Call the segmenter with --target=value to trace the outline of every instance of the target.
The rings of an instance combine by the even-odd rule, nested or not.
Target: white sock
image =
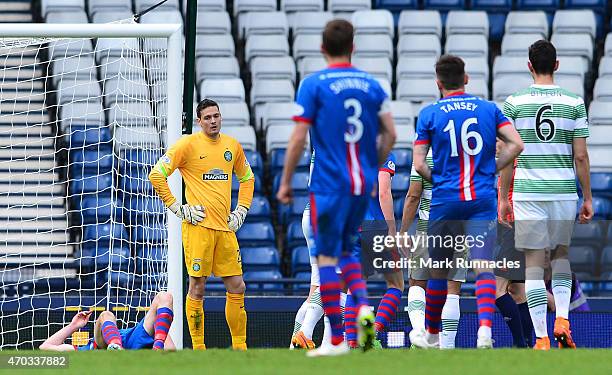
[[[546,337],[548,336],[546,323],[547,305],[547,294],[545,284],[543,280],[544,269],[540,267],[528,267],[526,270],[526,275],[525,286],[529,310],[536,335],[539,338]]]
[[[460,316],[460,312],[459,295],[448,294],[445,303],[443,307],[441,316],[442,328],[440,336],[440,349],[455,349],[455,342]]]
[[[302,325],[307,309],[308,303],[309,303],[307,298],[303,303],[299,309],[296,314],[294,326],[293,334],[296,334],[300,329]]]
[[[568,319],[569,307],[571,298],[572,278],[569,259],[557,259],[552,261],[551,260],[552,274],[552,292],[555,300],[556,316],[561,318]]]
[[[478,330],[477,335],[479,337],[489,337],[489,339],[492,335],[492,332],[491,327],[485,326],[480,326]]]
[[[324,332],[321,346],[331,345],[331,326],[329,320],[327,316],[325,316],[324,319]]]
[[[303,321],[302,325],[301,330],[304,334],[306,338],[311,339],[314,329],[316,325],[323,315],[323,310],[320,293],[318,287],[311,296],[310,301],[307,306],[307,309]]]
[[[418,286],[411,286],[408,291],[408,313],[411,324],[413,329],[425,330],[425,291],[422,287]]]

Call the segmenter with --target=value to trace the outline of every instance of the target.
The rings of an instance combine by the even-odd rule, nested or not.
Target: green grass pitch
[[[382,350],[365,353],[355,351],[346,356],[329,358],[307,358],[304,351],[290,351],[286,349],[253,349],[243,353],[219,349],[211,349],[204,352],[195,352],[188,350],[178,352],[128,351],[118,352],[98,351],[69,353],[69,367],[63,370],[19,370],[11,373],[18,374],[106,374],[122,375],[127,374],[179,374],[184,375],[219,374],[306,374],[310,375],[329,374],[344,374],[348,375],[365,374],[411,375],[418,374],[437,375],[523,374],[610,374],[612,351],[603,349],[553,350],[549,352],[509,349],[436,351],[410,350]],[[49,355],[47,352],[5,352],[3,354]]]

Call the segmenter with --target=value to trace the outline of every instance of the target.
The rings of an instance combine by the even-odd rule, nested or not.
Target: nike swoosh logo
[[[200,159],[203,159],[207,157],[206,155],[204,156],[200,156]]]

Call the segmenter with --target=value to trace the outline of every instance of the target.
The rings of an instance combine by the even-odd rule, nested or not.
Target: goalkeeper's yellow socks
[[[185,308],[189,330],[191,337],[193,350],[205,350],[206,348],[204,344],[204,320],[203,301],[194,299],[187,295],[186,300],[186,310]]]
[[[232,339],[232,347],[236,350],[247,350],[246,341],[246,331],[247,315],[244,306],[244,294],[236,294],[227,292],[226,295],[226,303],[225,310],[226,318],[230,331]]]

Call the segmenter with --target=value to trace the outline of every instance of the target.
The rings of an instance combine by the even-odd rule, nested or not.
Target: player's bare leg
[[[235,350],[247,350],[246,339],[246,333],[247,315],[244,303],[244,295],[246,287],[242,275],[236,275],[234,276],[227,276],[222,278],[226,288],[226,301],[225,310],[226,320],[230,330],[232,341],[232,348]]]
[[[442,330],[440,336],[440,349],[455,349],[455,342],[460,316],[460,306],[459,302],[460,296],[460,291],[462,283],[458,281],[449,280],[447,283],[448,290],[445,303],[443,308],[441,317],[442,325]]]
[[[153,337],[154,337],[155,341],[153,348],[155,350],[169,350],[174,349],[174,345],[171,340],[169,340],[168,332],[173,320],[173,298],[171,293],[165,292],[159,292],[154,298],[144,319],[143,326],[146,332]]]
[[[109,311],[103,311],[94,324],[94,339],[96,344],[99,349],[116,350],[123,350],[123,345],[122,340],[117,327],[115,315]]]
[[[194,350],[205,350],[206,348],[204,341],[204,316],[203,303],[206,281],[206,277],[197,277],[189,276],[189,287],[186,300],[186,305],[185,310],[190,334],[192,341],[192,346]]]
[[[571,334],[570,326],[568,318],[570,301],[571,297],[572,279],[570,264],[568,258],[568,246],[559,245],[552,254],[551,266],[552,272],[552,290],[555,302],[556,317],[554,327],[554,336],[558,343],[560,348],[570,348],[575,349],[576,345],[573,340]]]

